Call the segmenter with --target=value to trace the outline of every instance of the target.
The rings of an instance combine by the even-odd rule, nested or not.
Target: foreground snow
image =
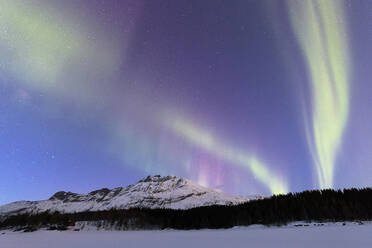
[[[69,231],[64,232],[52,231],[39,231],[32,233],[17,233],[8,231],[3,234],[0,233],[0,248],[63,248],[67,247],[72,248],[84,247],[93,248],[105,247],[104,248],[134,247],[138,248],[175,247],[182,248],[211,247],[215,248],[222,247],[242,247],[267,248],[271,247],[280,248],[284,248],[299,247],[303,248],[314,247],[318,248],[347,247],[369,248],[372,247],[372,224],[359,225],[355,223],[348,223],[344,226],[339,223],[337,224],[327,224],[323,226],[306,226],[270,227],[270,228],[259,226],[221,230],[209,230],[177,231],[173,230],[159,231],[83,231],[79,232]]]

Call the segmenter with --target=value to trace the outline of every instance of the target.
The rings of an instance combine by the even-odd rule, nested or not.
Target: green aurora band
[[[89,84],[84,83],[84,79],[99,80],[113,73],[115,66],[121,61],[116,54],[120,54],[119,46],[114,46],[115,42],[108,42],[104,35],[99,33],[95,39],[89,39],[88,27],[82,22],[69,20],[64,13],[52,8],[42,8],[38,5],[25,0],[1,0],[0,5],[0,55],[7,60],[1,62],[1,69],[14,77],[25,87],[34,89],[42,93],[47,93],[53,95],[60,95],[67,99],[74,98],[80,101],[89,99],[91,103],[95,95]],[[83,92],[80,94],[71,92]]]
[[[240,150],[224,144],[211,134],[188,121],[177,116],[173,115],[165,118],[167,126],[175,133],[191,144],[195,145],[216,156],[230,163],[250,171],[256,180],[257,180],[270,190],[271,194],[283,194],[288,192],[288,187],[285,180],[284,180],[274,173],[260,160],[255,156],[247,154]]]
[[[320,188],[332,188],[336,158],[341,145],[343,133],[347,124],[349,109],[349,87],[348,82],[350,69],[348,64],[349,56],[346,35],[346,28],[343,22],[347,19],[342,5],[343,1],[323,1],[319,0],[309,1],[293,1],[288,1],[290,14],[290,18],[292,25],[305,59],[312,91],[312,114],[311,118],[305,117],[307,139],[316,168],[316,171]]]

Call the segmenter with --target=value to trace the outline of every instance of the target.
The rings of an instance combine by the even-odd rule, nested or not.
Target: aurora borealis
[[[308,128],[307,133],[310,149],[316,165],[319,184],[320,188],[332,188],[333,184],[333,176],[336,156],[342,139],[342,135],[348,119],[349,92],[348,87],[349,73],[347,40],[344,20],[346,20],[341,2],[337,1],[306,1],[302,3],[290,1],[292,21],[296,34],[301,45],[308,67],[312,91],[312,114],[311,118],[306,118],[312,121]]]
[[[253,156],[247,155],[242,152],[222,144],[216,138],[209,134],[206,130],[202,130],[185,121],[173,116],[165,119],[169,125],[170,129],[175,131],[175,132],[185,138],[191,143],[196,145],[218,157],[225,161],[231,162],[231,164],[236,165],[249,170],[255,179],[265,185],[274,194],[287,193],[288,189],[284,180],[278,179],[276,175],[269,170],[263,163]]]
[[[370,77],[372,3],[368,1],[314,0],[294,1],[198,0],[123,0],[91,1],[1,0],[0,5],[0,146],[2,153],[0,160],[0,204],[22,199],[33,200],[46,198],[60,189],[83,193],[102,187],[115,187],[130,184],[149,174],[172,174],[188,178],[205,186],[240,195],[267,195],[318,188],[371,187],[372,116],[369,107],[372,103]]]

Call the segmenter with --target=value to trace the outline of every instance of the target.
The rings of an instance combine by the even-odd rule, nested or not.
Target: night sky
[[[351,1],[239,0],[64,0],[0,0],[0,204],[18,200],[48,199],[54,192],[61,190],[83,193],[103,187],[111,188],[131,184],[148,175],[176,175],[190,179],[202,185],[238,195],[267,195],[320,188],[372,187],[372,0]]]

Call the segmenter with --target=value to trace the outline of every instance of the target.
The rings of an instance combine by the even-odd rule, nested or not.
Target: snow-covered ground
[[[92,248],[120,248],[143,248],[170,247],[185,248],[210,247],[217,248],[221,247],[228,248],[246,247],[263,248],[268,248],[272,247],[279,248],[307,248],[311,247],[318,248],[331,248],[335,247],[340,248],[346,247],[361,248],[368,248],[372,247],[372,224],[359,225],[355,223],[348,223],[344,226],[340,223],[336,224],[327,224],[323,226],[315,226],[312,224],[308,226],[302,226],[272,227],[255,226],[222,230],[204,230],[182,231],[171,230],[159,231],[82,231],[78,232],[70,231],[61,232],[57,231],[39,231],[31,233],[20,233],[8,231],[4,232],[0,232],[0,248],[79,248],[83,247]]]

